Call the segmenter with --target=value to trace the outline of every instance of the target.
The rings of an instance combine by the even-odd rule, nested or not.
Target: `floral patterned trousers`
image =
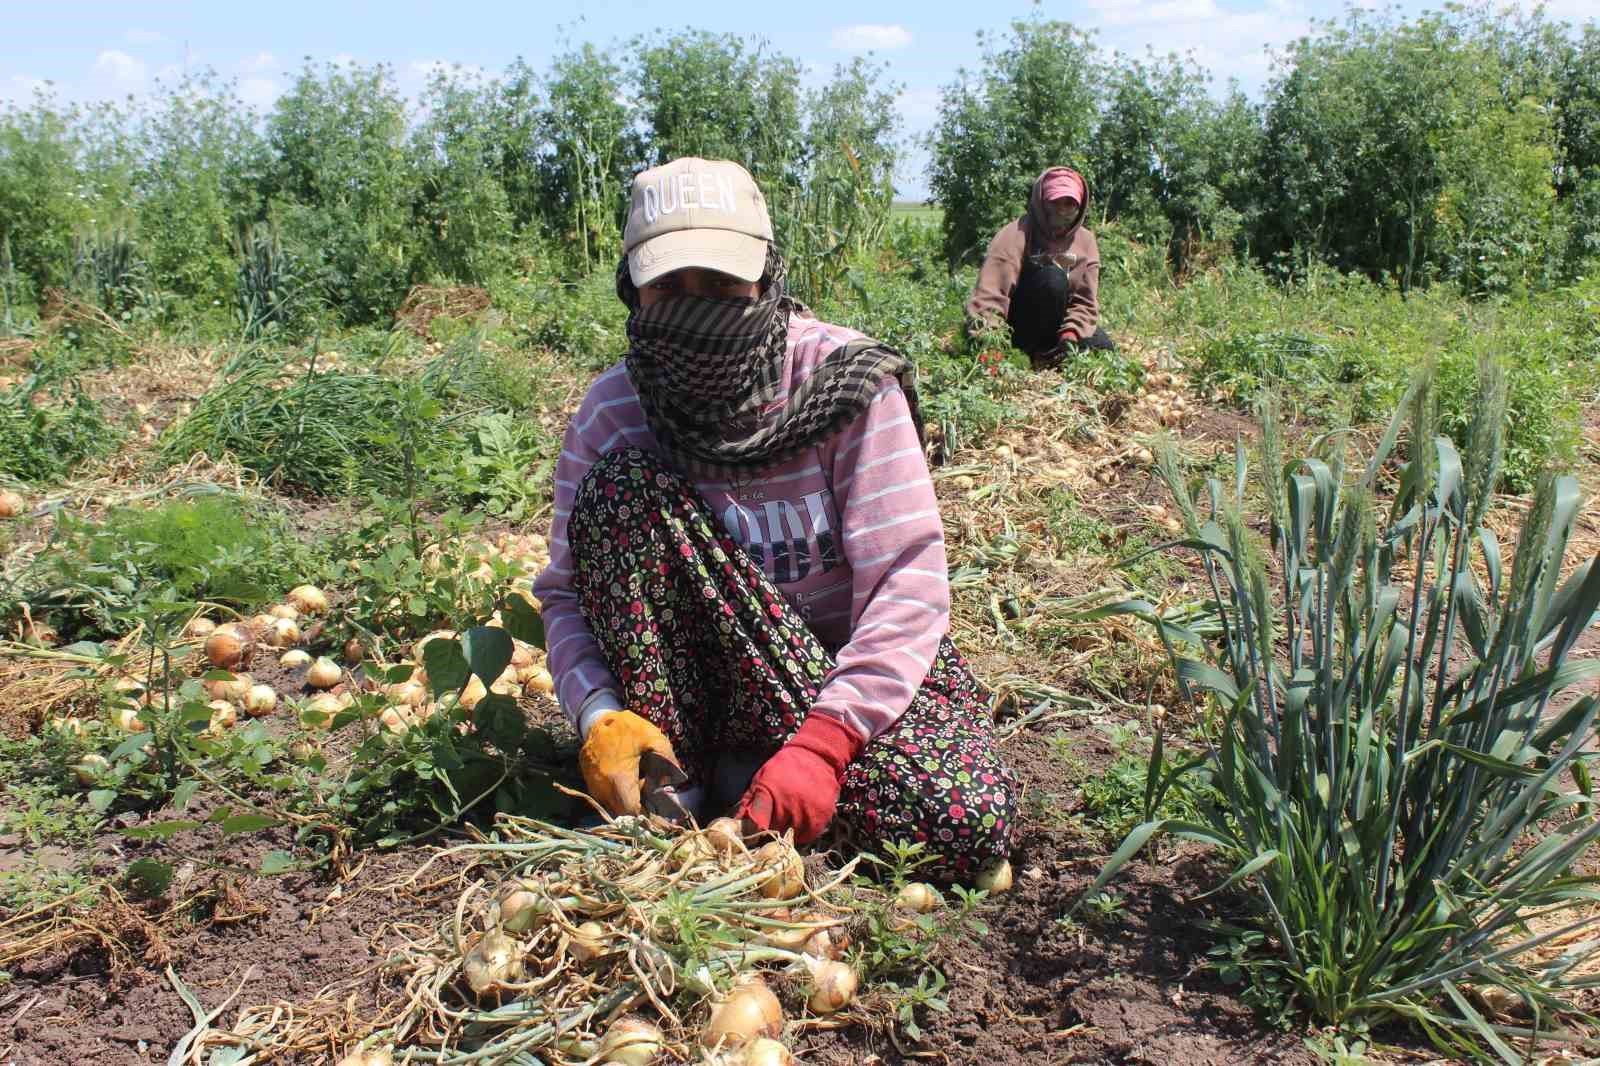
[[[692,781],[706,782],[719,756],[730,751],[766,758],[797,731],[834,664],[832,656],[743,549],[728,534],[690,483],[647,452],[627,448],[607,455],[590,469],[579,489],[568,526],[576,590],[583,615],[622,689],[624,703],[663,730]],[[897,723],[870,742],[845,772],[834,827],[863,842],[922,842],[931,861],[921,875],[963,879],[1008,854],[1013,837],[1016,782],[995,751],[986,696],[947,637],[919,691]]]

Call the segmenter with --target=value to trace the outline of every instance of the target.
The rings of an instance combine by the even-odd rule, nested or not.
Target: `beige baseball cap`
[[[641,287],[663,275],[685,267],[709,268],[745,281],[758,281],[764,272],[767,248],[774,235],[764,197],[750,174],[735,162],[684,157],[640,173],[634,180],[630,210],[623,238],[633,284]]]

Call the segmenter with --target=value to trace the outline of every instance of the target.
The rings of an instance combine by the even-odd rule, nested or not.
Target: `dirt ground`
[[[1069,906],[1094,879],[1115,843],[1084,827],[1080,787],[1118,757],[1101,717],[1086,713],[1019,730],[1002,747],[1025,787],[1014,891],[985,905],[988,932],[960,944],[941,962],[950,980],[948,1013],[927,1013],[921,1043],[848,1017],[840,1028],[794,1034],[789,1042],[802,1062],[836,1066],[925,1062],[990,1066],[1050,1063],[1234,1066],[1241,1063],[1312,1064],[1305,1035],[1268,1028],[1204,964],[1211,941],[1197,923],[1224,914],[1228,898],[1194,899],[1220,879],[1198,848],[1169,848],[1130,865],[1114,885],[1125,902],[1116,916],[1096,922],[1063,920]],[[454,899],[446,891],[396,892],[387,888],[423,863],[433,849],[421,846],[367,855],[343,880],[326,871],[261,878],[247,874],[266,850],[291,846],[282,832],[209,840],[200,830],[163,843],[133,843],[108,830],[101,842],[106,875],[141,855],[205,855],[206,863],[180,860],[180,904],[131,904],[99,914],[94,929],[116,932],[132,952],[111,951],[109,938],[83,930],[73,946],[30,958],[0,988],[0,1066],[113,1065],[164,1062],[196,1020],[174,984],[174,975],[209,1011],[229,1003],[219,1021],[227,1023],[243,1008],[277,1003],[326,1015],[330,1034],[375,1021],[395,1007],[398,990],[379,968],[408,921],[433,924]],[[1072,484],[1082,506],[1115,527],[1145,526],[1163,492],[1150,470],[1126,468],[1108,482],[1087,477]],[[1231,451],[1236,434],[1253,432],[1251,422],[1231,412],[1199,409],[1180,431],[1194,450]],[[992,648],[973,648],[978,674],[1029,670]],[[1053,431],[1048,409],[1035,408],[1036,424],[1017,427],[1006,437],[1020,441]],[[333,1047],[323,1049],[280,1062],[332,1063]],[[20,842],[0,840],[0,864],[23,858]],[[155,407],[176,402],[176,394],[149,396]],[[1407,1061],[1440,1061],[1422,1053]]]

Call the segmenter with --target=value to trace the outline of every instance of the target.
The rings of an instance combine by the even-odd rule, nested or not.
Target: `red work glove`
[[[1067,328],[1060,331],[1058,335],[1058,345],[1075,344],[1079,342],[1079,337],[1075,329]]]
[[[834,816],[844,770],[866,744],[864,738],[838,720],[819,714],[810,714],[790,741],[768,760],[756,774],[740,805],[738,815],[759,830],[783,831],[793,829],[796,843],[807,844],[820,836]]]

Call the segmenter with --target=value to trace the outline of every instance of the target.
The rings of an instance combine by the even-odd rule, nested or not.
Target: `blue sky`
[[[1035,13],[1095,31],[1102,47],[1142,56],[1145,50],[1188,52],[1215,77],[1219,90],[1231,77],[1255,95],[1271,75],[1271,52],[1306,32],[1314,21],[1342,15],[1344,0],[1039,0],[970,0],[896,4],[807,0],[801,2],[683,3],[637,0],[584,0],[578,4],[452,2],[314,3],[286,0],[268,7],[211,2],[53,3],[7,6],[7,35],[0,43],[0,101],[28,101],[36,85],[49,80],[64,99],[84,100],[144,93],[159,79],[174,80],[186,69],[209,67],[237,80],[244,99],[265,109],[289,83],[305,58],[391,64],[403,92],[416,92],[434,64],[460,64],[497,75],[518,54],[542,71],[551,57],[574,43],[611,44],[645,31],[699,29],[765,37],[778,50],[805,62],[811,80],[822,80],[834,64],[870,50],[905,89],[899,104],[909,136],[926,131],[935,117],[940,88],[977,60],[976,30],[1003,31],[1011,20]],[[1600,0],[1549,0],[1548,14],[1575,22],[1600,15]],[[925,192],[921,154],[915,152],[897,181],[904,196]],[[1409,14],[1436,5],[1402,0],[1398,9]]]

